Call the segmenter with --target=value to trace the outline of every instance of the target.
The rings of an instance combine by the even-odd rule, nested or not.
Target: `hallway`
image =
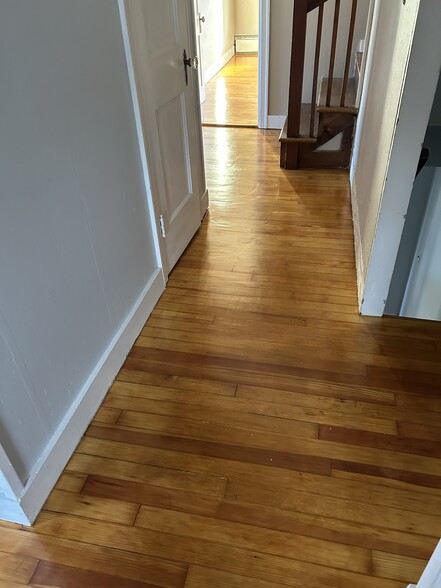
[[[357,310],[352,227],[347,173],[341,171],[287,172],[279,168],[278,132],[231,128],[205,128],[207,178],[212,205],[203,225],[170,276],[169,284],[101,407],[32,529],[0,524],[0,586],[37,586],[117,588],[405,588],[409,582],[416,582],[437,542],[441,527],[440,324],[427,322],[359,317]]]
[[[237,54],[205,85],[206,99],[201,105],[203,125],[250,126],[257,127],[258,113],[258,54]]]

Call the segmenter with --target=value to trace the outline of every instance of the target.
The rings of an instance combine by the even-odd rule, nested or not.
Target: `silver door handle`
[[[199,20],[203,23],[205,23],[206,19],[205,16],[199,16]]]

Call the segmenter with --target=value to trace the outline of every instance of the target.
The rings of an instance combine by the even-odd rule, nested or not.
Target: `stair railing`
[[[313,76],[312,85],[311,108],[309,130],[309,138],[315,138],[319,74],[322,44],[324,13],[324,7],[327,0],[294,0],[289,96],[288,114],[286,125],[286,137],[295,138],[300,136],[302,109],[302,102],[306,45],[306,36],[308,16],[313,10],[318,9]],[[345,107],[349,75],[353,46],[357,9],[357,0],[352,0],[352,4],[349,28],[347,32],[347,47],[341,94],[339,104],[331,105],[333,94],[333,84],[334,80],[337,43],[340,32],[341,0],[335,0],[328,74],[328,83],[325,103],[327,107],[338,106]]]

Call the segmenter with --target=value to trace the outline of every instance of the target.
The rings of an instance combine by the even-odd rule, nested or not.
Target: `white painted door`
[[[197,54],[199,61],[199,70],[198,74],[199,82],[199,88],[200,102],[201,104],[205,101],[206,97],[203,64],[202,45],[201,38],[204,22],[205,24],[205,15],[201,13],[199,4],[199,0],[194,0],[195,12],[195,16],[196,24],[195,22],[196,36]]]
[[[201,203],[203,186],[200,181],[203,159],[197,98],[198,75],[196,70],[184,66],[184,50],[188,57],[194,57],[195,43],[193,32],[194,20],[192,0],[126,0],[125,5],[138,93],[144,138],[147,154],[152,191],[158,211],[158,227],[162,230],[164,243],[163,254],[166,273],[170,272],[199,227],[201,220]]]

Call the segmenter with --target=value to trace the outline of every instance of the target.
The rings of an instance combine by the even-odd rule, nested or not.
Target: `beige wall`
[[[293,0],[273,0],[271,3],[270,26],[270,45],[269,68],[269,115],[287,115],[287,110],[289,83],[290,55],[292,24]]]
[[[236,0],[199,0],[199,7],[201,15],[205,16],[205,22],[202,26],[201,44],[202,46],[202,63],[204,74],[207,74],[207,69],[210,79],[224,64],[224,58],[228,52],[234,48],[234,38],[236,26]]]
[[[259,0],[236,0],[236,34],[258,35],[259,29]]]
[[[269,87],[269,115],[286,115],[287,111],[292,30],[293,0],[274,0],[271,4],[270,62]],[[312,75],[313,71],[317,20],[318,11],[314,10],[308,18],[307,39],[303,93],[303,102],[311,102]],[[329,0],[325,6],[325,11],[322,40],[322,46],[319,77],[326,77],[329,64],[329,57],[332,32],[332,27],[335,4],[335,0]],[[358,45],[359,41],[365,37],[366,24],[370,0],[359,0],[358,5],[353,54]],[[341,78],[344,68],[346,52],[345,34],[340,34],[337,49],[335,69],[335,75]],[[351,11],[352,0],[341,0],[340,31],[348,31]],[[351,76],[353,70],[351,64]]]

